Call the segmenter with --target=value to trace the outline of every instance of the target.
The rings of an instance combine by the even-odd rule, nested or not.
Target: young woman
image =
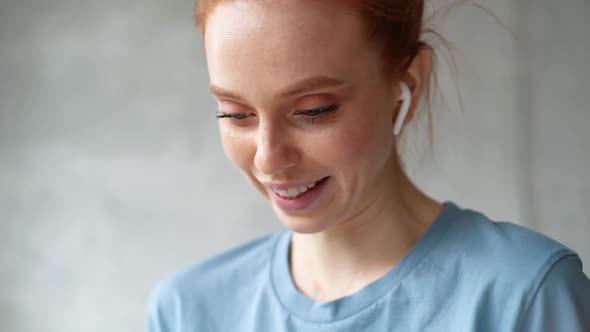
[[[536,331],[590,331],[590,280],[583,274],[579,257],[569,249],[547,237],[513,224],[494,222],[477,212],[462,208],[452,202],[439,203],[418,189],[407,177],[398,158],[397,141],[404,125],[411,121],[426,90],[431,70],[431,48],[420,40],[424,0],[231,0],[202,0],[196,8],[204,39],[212,93],[217,98],[219,123],[225,153],[270,204],[286,229],[243,245],[189,267],[161,283],[153,292],[149,311],[148,332],[272,331]]]

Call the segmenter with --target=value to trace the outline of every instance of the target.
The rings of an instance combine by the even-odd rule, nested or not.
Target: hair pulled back
[[[369,38],[376,43],[382,53],[385,73],[394,77],[402,76],[421,47],[431,48],[428,44],[420,39],[423,31],[424,0],[327,0],[335,5],[346,6],[354,10],[365,21]],[[194,15],[197,24],[204,33],[209,13],[219,4],[223,2],[240,0],[196,0],[194,8]]]

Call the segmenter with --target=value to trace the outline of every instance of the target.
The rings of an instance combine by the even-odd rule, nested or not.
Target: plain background
[[[144,328],[145,306],[149,291],[157,281],[189,263],[280,228],[280,223],[267,205],[225,158],[219,141],[213,100],[208,94],[208,80],[199,33],[192,23],[191,1],[137,0],[35,0],[0,0],[0,321],[4,332],[140,331]],[[453,11],[438,21],[434,27],[453,43],[459,78],[454,82],[444,61],[439,62],[441,97],[434,102],[434,145],[427,143],[425,118],[419,119],[404,132],[405,156],[409,173],[424,190],[439,200],[452,200],[461,206],[478,210],[497,220],[508,220],[541,231],[578,251],[587,267],[590,263],[590,109],[590,3],[586,0],[495,0],[482,2],[507,26],[507,30],[491,16],[469,5]],[[461,110],[457,98],[459,91],[464,104]]]

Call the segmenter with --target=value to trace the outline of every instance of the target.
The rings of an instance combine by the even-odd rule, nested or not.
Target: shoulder
[[[564,256],[553,264],[535,291],[521,323],[519,331],[534,331],[538,332],[551,331],[590,331],[590,280],[582,271],[582,265],[578,256]]]
[[[509,222],[492,220],[482,213],[454,206],[453,213],[444,222],[444,233],[429,261],[435,267],[441,279],[453,284],[453,294],[471,308],[475,308],[480,323],[486,326],[496,326],[501,323],[506,330],[510,326],[523,326],[523,319],[528,316],[535,322],[539,322],[538,316],[546,309],[551,297],[562,297],[562,303],[570,303],[572,316],[583,317],[579,310],[588,310],[589,301],[581,298],[590,298],[590,283],[582,270],[582,264],[577,254],[563,244],[535,231]],[[520,331],[552,331],[554,330],[516,329]],[[581,297],[576,294],[575,287],[585,294]],[[556,306],[555,315],[560,313]],[[583,331],[576,328],[570,331]]]
[[[470,289],[480,286],[480,290],[494,294],[501,298],[505,296],[519,297],[524,303],[528,302],[545,277],[556,263],[567,257],[572,257],[574,261],[580,262],[576,253],[564,245],[542,234],[522,226],[503,221],[494,221],[482,213],[473,210],[456,207],[452,220],[447,220],[445,234],[435,255],[435,262],[441,269],[445,269],[456,275],[468,276],[471,281],[477,280],[476,284],[466,285]],[[581,273],[581,265],[578,269]]]
[[[492,220],[482,213],[474,210],[459,208],[456,218],[449,224],[447,232],[447,244],[461,252],[461,257],[484,269],[493,269],[499,273],[510,273],[523,276],[521,273],[545,274],[553,264],[565,256],[576,255],[574,251],[559,242],[531,229],[509,222]]]
[[[178,317],[180,313],[186,311],[201,312],[209,310],[213,312],[229,300],[233,301],[237,298],[247,296],[247,292],[259,285],[263,285],[269,273],[270,258],[272,254],[272,248],[279,232],[252,240],[227,250],[219,254],[204,259],[184,268],[161,281],[154,288],[151,293],[148,307],[150,319],[161,324],[161,322],[172,317]]]

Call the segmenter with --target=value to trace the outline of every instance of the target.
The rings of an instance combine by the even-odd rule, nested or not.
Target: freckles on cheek
[[[346,166],[357,165],[365,161],[374,159],[379,150],[375,141],[376,136],[369,131],[356,127],[358,128],[351,128],[335,130],[326,135],[320,140],[322,148],[315,151],[319,160],[332,165],[348,165]]]
[[[250,162],[250,150],[244,140],[239,138],[234,135],[226,133],[222,129],[221,133],[221,137],[222,143],[226,157],[231,161],[234,165],[243,170],[248,170]]]
[[[345,143],[347,147],[347,161],[352,164],[355,164],[361,161],[369,159],[376,153],[376,148],[375,143],[371,134],[366,132],[360,131],[353,131],[345,135],[346,139]]]

